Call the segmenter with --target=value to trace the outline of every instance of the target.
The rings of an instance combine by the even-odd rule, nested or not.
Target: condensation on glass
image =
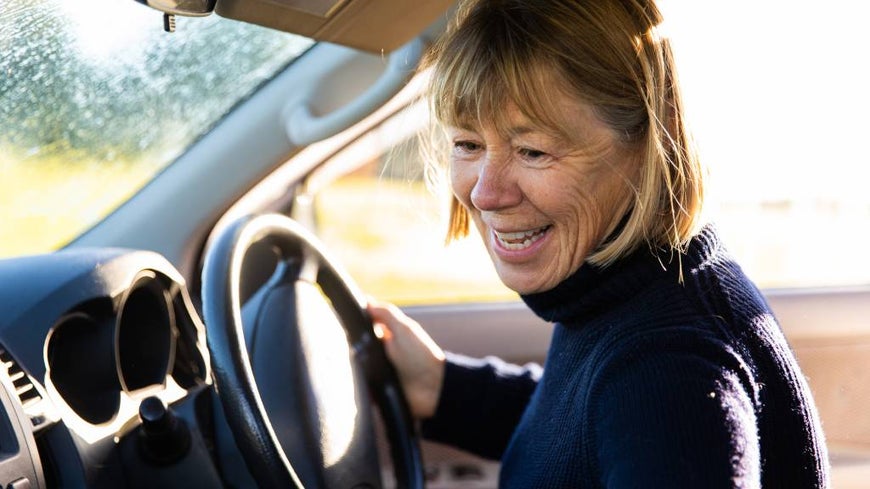
[[[173,160],[262,83],[272,77],[313,43],[308,39],[220,18],[180,19],[177,33],[164,33],[160,13],[128,0],[4,0],[0,13],[0,210],[4,223],[0,235],[0,256],[46,250],[66,243],[126,199],[157,172]]]

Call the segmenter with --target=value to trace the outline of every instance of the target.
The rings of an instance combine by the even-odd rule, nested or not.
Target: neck
[[[720,249],[720,244],[714,229],[708,226],[693,238],[684,253],[667,250],[643,247],[606,267],[599,267],[586,263],[570,276],[551,290],[521,296],[524,301],[538,316],[547,321],[574,324],[580,324],[600,313],[631,299],[651,283],[658,280],[672,280],[676,283],[682,281],[682,277],[692,274]]]

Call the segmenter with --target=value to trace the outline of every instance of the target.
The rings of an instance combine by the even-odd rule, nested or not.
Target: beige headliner
[[[449,0],[218,0],[215,11],[221,16],[293,33],[320,40],[332,42],[376,53],[390,52],[413,38],[445,12],[453,2]]]

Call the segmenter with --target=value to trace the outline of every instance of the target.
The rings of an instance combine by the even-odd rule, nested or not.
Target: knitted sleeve
[[[443,386],[435,416],[422,423],[423,435],[428,439],[448,444],[490,459],[500,459],[534,391],[542,372],[541,367],[535,364],[520,366],[506,363],[496,358],[474,359],[460,355],[448,353]]]
[[[611,358],[596,379],[590,409],[589,427],[592,434],[589,451],[598,466],[601,486],[612,489],[633,488],[760,488],[760,454],[754,405],[755,387],[747,377],[738,359],[724,346],[709,342],[701,342],[688,348],[656,347],[647,344]]]

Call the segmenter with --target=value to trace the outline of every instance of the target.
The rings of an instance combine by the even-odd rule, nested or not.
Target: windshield
[[[124,202],[264,81],[268,80],[311,45],[309,39],[211,16],[206,18],[178,18],[176,33],[164,33],[161,13],[129,0],[4,0],[0,13],[0,220],[0,257],[49,251],[64,245]]]

